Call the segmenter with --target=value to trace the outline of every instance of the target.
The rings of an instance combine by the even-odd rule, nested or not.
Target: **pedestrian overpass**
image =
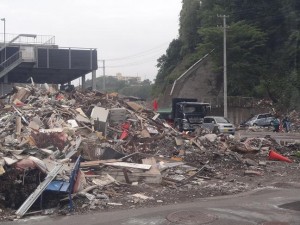
[[[10,34],[6,34],[6,41],[0,41],[0,83],[30,83],[32,80],[36,83],[62,84],[69,83],[73,80],[81,77],[83,86],[84,88],[85,79],[85,75],[92,72],[93,81],[96,76],[97,64],[97,50],[94,48],[82,48],[60,47],[55,44],[55,36],[39,36],[31,34],[20,34],[16,35]]]

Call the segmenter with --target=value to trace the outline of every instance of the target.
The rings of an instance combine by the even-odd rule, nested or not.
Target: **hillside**
[[[299,67],[300,51],[299,47],[300,27],[300,5],[299,1],[293,0],[279,1],[281,0],[245,1],[233,0],[229,1],[207,0],[198,1],[190,0],[184,0],[179,20],[180,22],[179,37],[171,42],[165,54],[160,57],[157,65],[159,70],[155,80],[153,95],[160,98],[162,103],[167,102],[170,87],[179,76],[204,55],[214,49],[208,60],[207,65],[198,70],[183,81],[187,87],[182,89],[177,86],[177,96],[197,95],[202,96],[208,93],[217,96],[222,91],[223,75],[223,27],[223,18],[217,15],[226,15],[227,57],[228,96],[246,96],[260,98],[269,98],[279,107],[286,109],[300,109],[300,78]],[[213,78],[213,82],[207,81]]]

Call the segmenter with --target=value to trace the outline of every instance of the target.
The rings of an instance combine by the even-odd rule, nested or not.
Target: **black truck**
[[[194,131],[196,127],[200,126],[203,122],[203,118],[207,115],[211,108],[209,103],[202,103],[197,101],[197,99],[191,98],[173,98],[172,101],[172,106],[171,110],[158,110],[158,113],[160,113],[162,118],[166,119],[168,122],[172,124],[172,126],[181,132],[184,131]]]

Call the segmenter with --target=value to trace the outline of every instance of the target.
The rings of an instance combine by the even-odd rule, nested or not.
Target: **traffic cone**
[[[287,162],[292,163],[292,160],[291,160],[286,157],[285,157],[278,153],[272,150],[270,150],[269,155],[269,159],[272,160],[276,160],[283,161]]]

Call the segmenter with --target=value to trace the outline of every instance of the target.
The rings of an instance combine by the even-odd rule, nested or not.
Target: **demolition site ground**
[[[296,140],[279,144],[276,140],[276,133],[266,136],[263,131],[269,128],[249,129],[243,132],[249,132],[253,136],[240,138],[239,132],[234,136],[212,134],[201,127],[192,133],[178,132],[157,117],[156,113],[146,107],[141,103],[113,94],[74,91],[70,93],[61,92],[29,86],[16,88],[7,101],[2,103],[0,118],[1,140],[0,161],[0,221],[11,220],[32,214],[65,215],[143,207],[154,207],[160,205],[194,201],[199,198],[214,196],[230,195],[264,187],[282,187],[297,186],[300,182],[299,171],[300,153],[299,130],[292,131]],[[291,116],[294,127],[299,127],[299,115],[293,111]],[[64,191],[51,185],[53,181],[57,183],[69,184],[68,189]],[[54,172],[57,165],[62,168]],[[80,163],[77,170],[75,161]],[[68,198],[69,191],[73,200]]]

